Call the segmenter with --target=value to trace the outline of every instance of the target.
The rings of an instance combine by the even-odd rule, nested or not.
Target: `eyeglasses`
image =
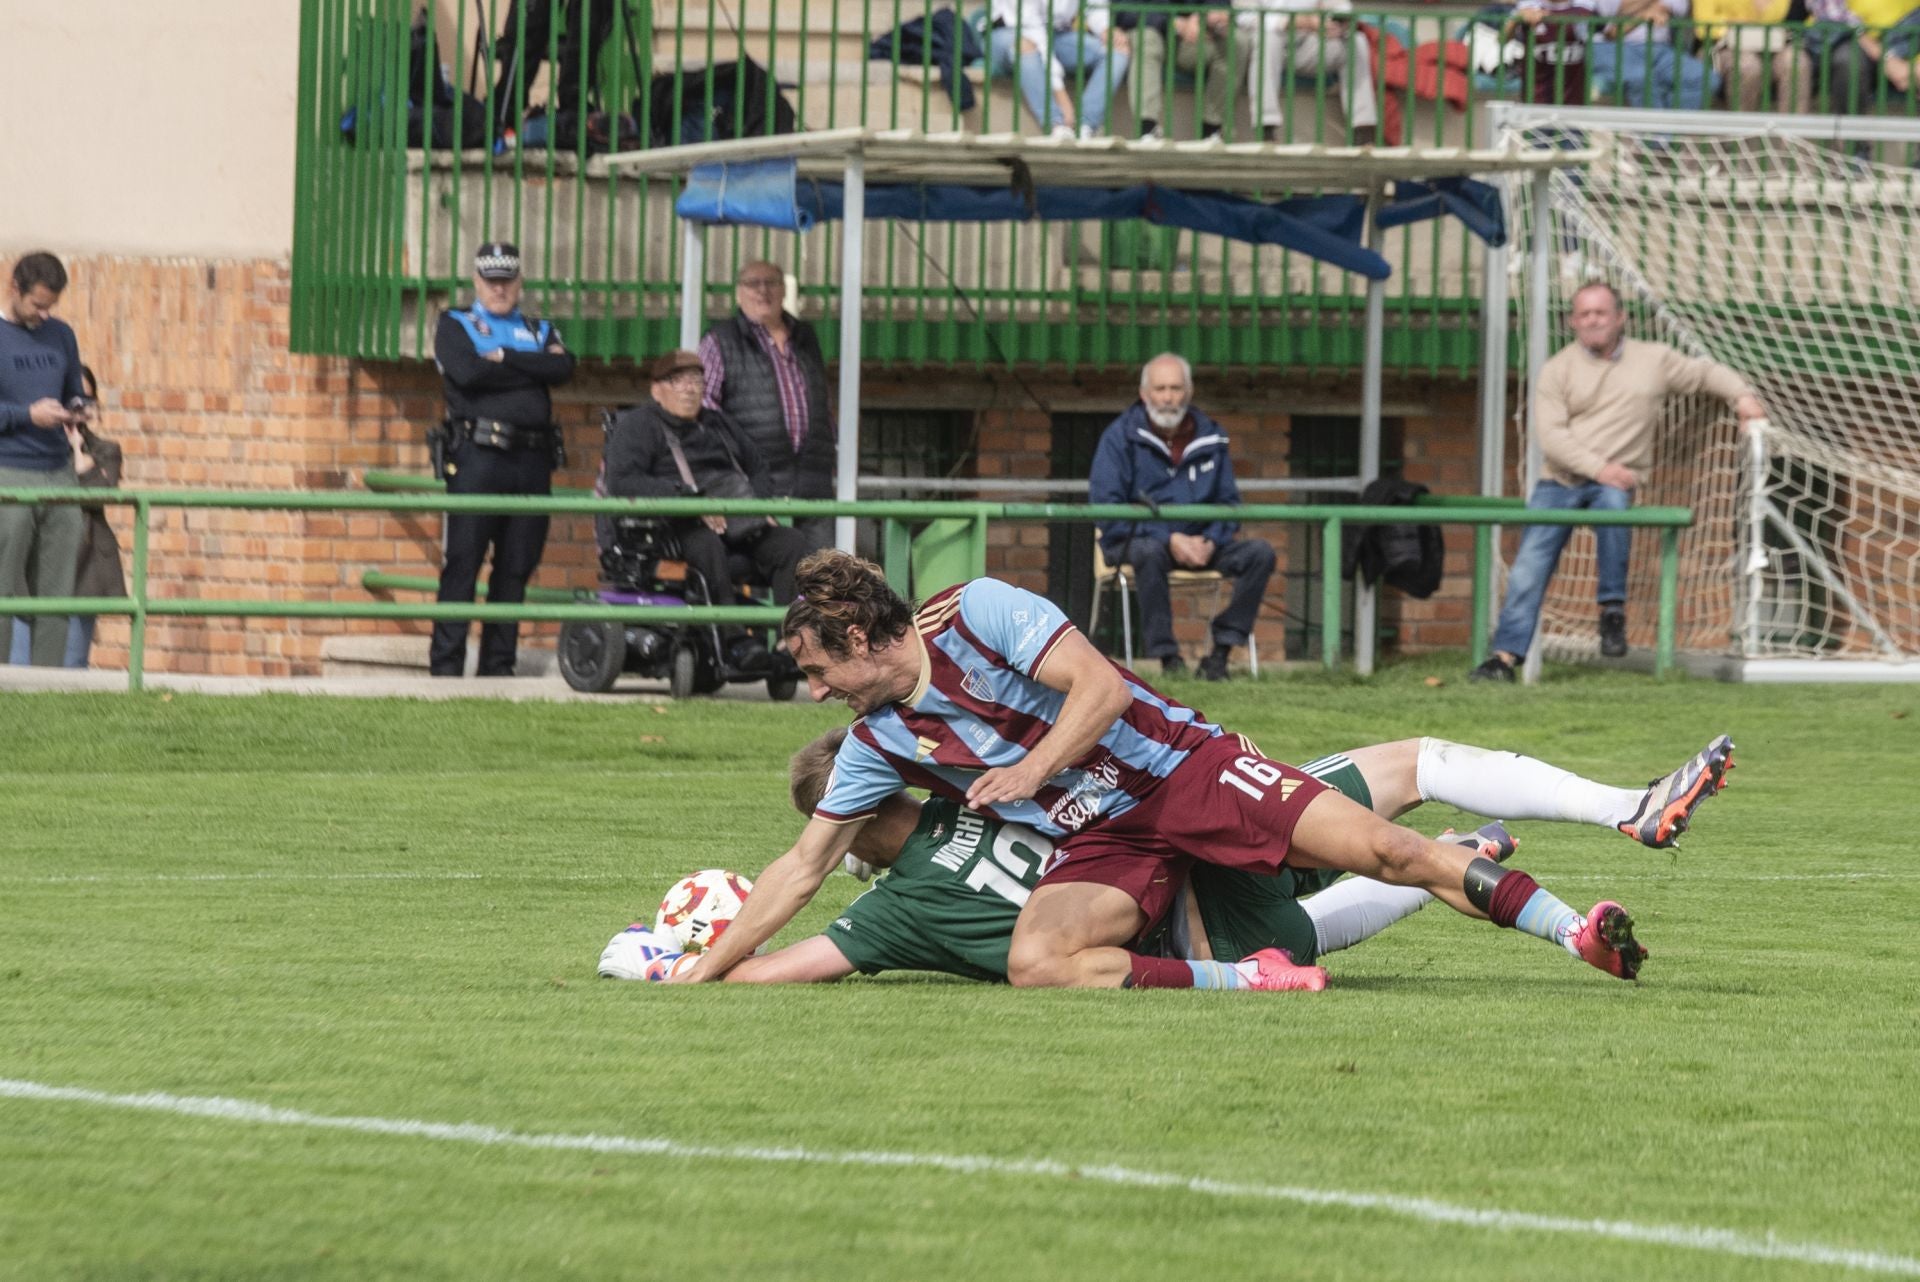
[[[785,284],[784,277],[762,277],[744,278],[740,280],[739,287],[743,289],[764,292],[778,290],[784,292]]]

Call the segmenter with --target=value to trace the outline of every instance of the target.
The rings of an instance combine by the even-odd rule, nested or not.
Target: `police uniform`
[[[549,388],[569,380],[576,364],[571,353],[548,351],[562,342],[552,323],[525,317],[517,307],[504,316],[493,315],[476,302],[467,308],[442,312],[435,336],[435,357],[442,374],[448,413],[443,466],[449,494],[550,495],[552,470],[559,461],[559,430],[552,422]],[[526,586],[540,560],[550,521],[546,515],[452,514],[446,516],[439,602],[471,602],[489,545],[494,551],[487,599],[496,605],[524,602]],[[478,673],[484,676],[513,675],[516,657],[517,623],[491,622],[482,625]],[[456,676],[464,671],[468,621],[439,620],[434,625],[429,664],[433,675]],[[511,244],[484,244],[476,256],[476,274],[495,281],[519,277],[518,253]]]

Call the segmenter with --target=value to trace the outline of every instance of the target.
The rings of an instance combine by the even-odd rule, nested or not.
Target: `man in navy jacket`
[[[1184,358],[1168,352],[1149,361],[1142,371],[1139,399],[1104,430],[1089,477],[1092,504],[1147,503],[1239,505],[1225,433],[1194,406],[1191,367]],[[1276,560],[1272,546],[1261,539],[1236,539],[1237,521],[1177,522],[1150,520],[1109,523],[1100,529],[1100,546],[1109,565],[1131,564],[1141,608],[1146,656],[1160,660],[1164,674],[1179,675],[1186,669],[1173,635],[1168,574],[1174,569],[1219,571],[1235,584],[1228,606],[1211,621],[1213,649],[1198,665],[1200,677],[1224,681],[1232,647],[1246,644]]]

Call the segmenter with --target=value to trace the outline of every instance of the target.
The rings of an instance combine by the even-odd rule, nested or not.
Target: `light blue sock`
[[[1521,910],[1515,922],[1515,928],[1549,941],[1558,943],[1577,957],[1579,951],[1573,938],[1584,924],[1584,918],[1564,902],[1544,889],[1536,889]]]
[[[1247,980],[1235,964],[1216,961],[1187,961],[1193,976],[1193,988],[1198,989],[1238,989],[1247,987]]]

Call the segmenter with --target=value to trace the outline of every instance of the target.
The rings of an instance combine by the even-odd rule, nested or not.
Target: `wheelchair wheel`
[[[766,685],[769,697],[772,701],[791,701],[797,692],[798,678],[790,673],[766,677]]]
[[[611,689],[624,668],[626,645],[623,625],[614,621],[571,621],[563,625],[558,645],[558,661],[564,679],[573,690],[591,693],[603,693]]]
[[[698,666],[698,657],[692,645],[682,644],[675,648],[671,658],[669,677],[670,695],[676,699],[686,699],[696,693],[696,681]]]

